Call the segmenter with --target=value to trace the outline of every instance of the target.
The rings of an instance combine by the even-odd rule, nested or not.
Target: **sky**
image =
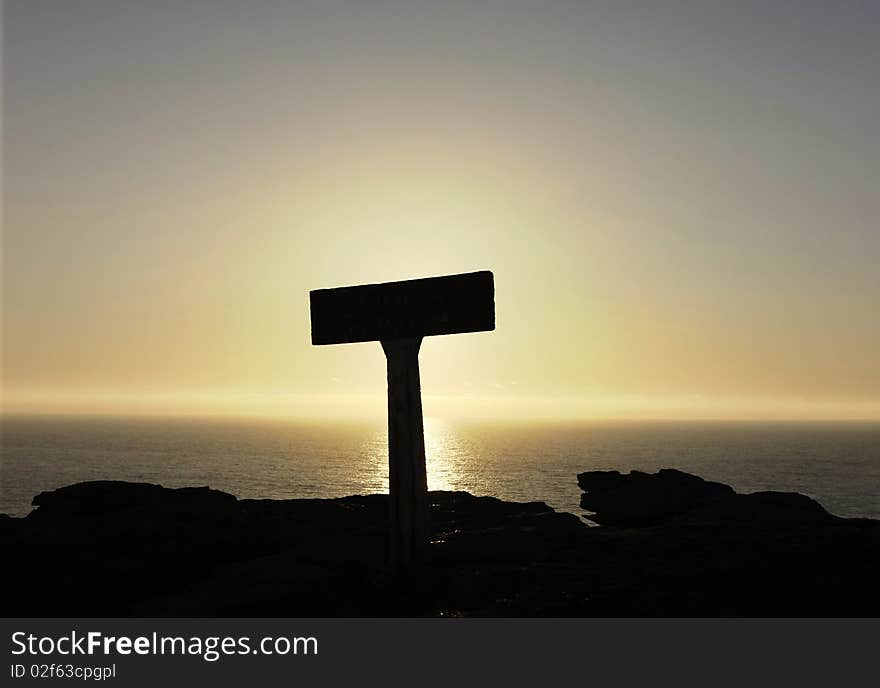
[[[4,412],[276,415],[334,417],[385,414],[385,360],[378,342],[314,348],[309,342],[309,289],[490,269],[496,274],[496,332],[426,338],[419,359],[427,415],[512,418],[880,418],[880,85],[880,4],[867,2],[388,2],[7,0],[3,16],[2,400]]]

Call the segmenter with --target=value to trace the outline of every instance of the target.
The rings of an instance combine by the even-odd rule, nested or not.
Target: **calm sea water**
[[[828,510],[838,515],[880,517],[880,423],[740,423],[606,422],[522,424],[440,422],[426,419],[426,445],[430,489],[452,489],[522,501],[541,500],[558,509],[580,513],[576,473],[592,469],[646,470],[673,467],[730,484],[740,491],[774,490],[797,491],[818,499]],[[0,513],[27,514],[34,494],[82,480],[107,479],[154,482],[169,486],[207,485],[246,498],[330,497],[387,491],[387,434],[383,423],[358,422],[328,423],[257,420],[197,420],[189,419],[4,417],[0,423]]]

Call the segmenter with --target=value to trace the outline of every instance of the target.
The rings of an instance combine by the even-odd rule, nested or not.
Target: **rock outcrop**
[[[0,574],[6,617],[245,616],[873,616],[880,614],[880,521],[836,518],[806,496],[780,493],[736,494],[731,488],[676,471],[622,475],[614,471],[584,473],[578,477],[592,518],[607,525],[592,528],[576,515],[556,512],[542,503],[514,503],[457,492],[430,492],[432,540],[425,563],[406,578],[386,570],[388,496],[354,496],[337,499],[245,500],[207,488],[169,489],[156,485],[103,481],[82,483],[37,495],[33,512],[24,518],[0,518],[0,545],[6,558]]]
[[[736,494],[730,486],[715,482],[710,482],[696,476],[673,469],[663,469],[653,475],[634,470],[625,475],[617,471],[589,471],[577,475],[578,484],[584,492],[581,499],[581,507],[595,513],[589,519],[601,524],[638,526],[658,523],[671,516],[681,514],[698,506]]]
[[[36,519],[53,519],[107,515],[134,510],[142,510],[213,513],[236,508],[236,498],[232,495],[205,487],[192,487],[172,489],[153,484],[118,481],[88,481],[37,494],[31,502],[37,508],[29,516]]]
[[[581,498],[581,506],[591,512],[588,518],[598,524],[635,527],[655,525],[672,521],[747,523],[753,521],[767,523],[773,521],[788,521],[793,523],[828,522],[834,518],[818,502],[801,494],[769,491],[738,495],[730,486],[716,482],[710,482],[696,476],[673,469],[662,469],[653,475],[635,470],[626,475],[616,471],[588,471],[578,475],[578,484],[584,492]]]

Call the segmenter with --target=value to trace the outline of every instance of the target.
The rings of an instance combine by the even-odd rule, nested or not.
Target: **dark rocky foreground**
[[[555,512],[542,503],[511,503],[461,492],[430,493],[433,540],[426,563],[407,578],[396,576],[385,568],[388,497],[380,495],[323,500],[244,500],[207,488],[168,489],[155,485],[105,481],[82,483],[37,495],[33,512],[23,519],[0,517],[4,616],[664,616],[880,616],[880,521],[834,518],[812,499],[793,493],[736,494],[730,487],[668,469],[657,474],[593,472],[578,475],[585,506],[600,527],[590,527],[575,515]]]

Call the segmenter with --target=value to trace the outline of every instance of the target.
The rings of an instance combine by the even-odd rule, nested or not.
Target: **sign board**
[[[312,345],[322,345],[396,339],[495,330],[493,273],[489,271],[384,283],[314,290],[310,292],[311,329]]]

